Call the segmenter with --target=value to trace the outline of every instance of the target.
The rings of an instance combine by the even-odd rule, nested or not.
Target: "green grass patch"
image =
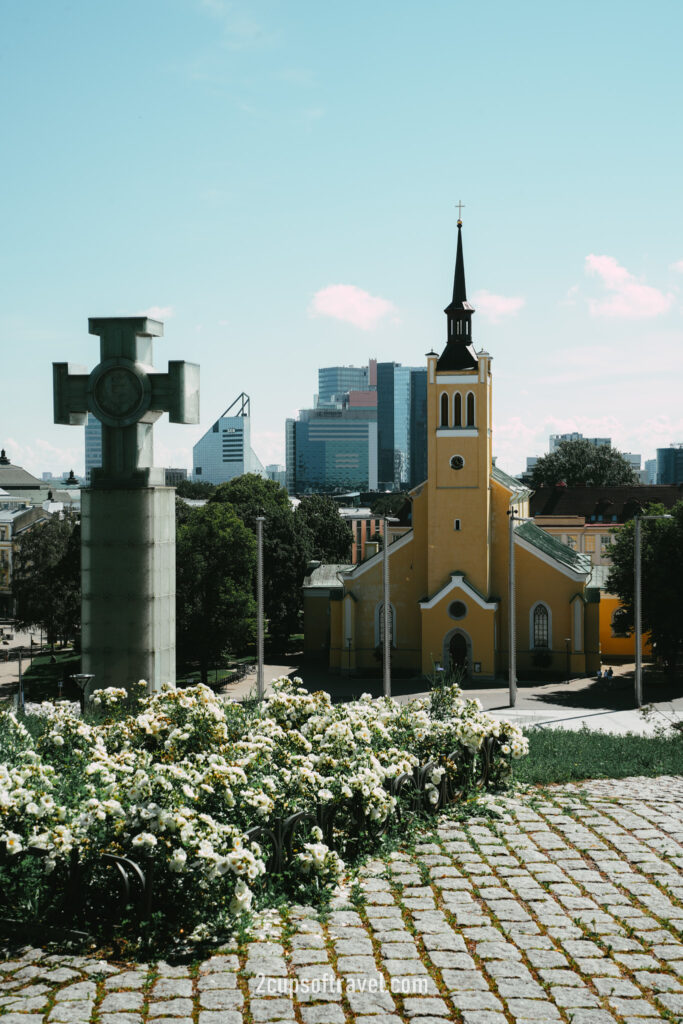
[[[671,737],[605,734],[584,729],[577,731],[557,729],[532,729],[524,731],[529,740],[529,755],[513,763],[514,781],[529,784],[561,783],[596,778],[621,778],[631,776],[683,775],[683,738],[678,733]]]
[[[31,664],[23,673],[25,698],[30,701],[52,700],[58,698],[58,681],[63,680],[62,698],[77,700],[80,691],[69,677],[80,672],[81,662],[80,655],[68,650],[56,652],[53,656],[48,653],[35,656]]]

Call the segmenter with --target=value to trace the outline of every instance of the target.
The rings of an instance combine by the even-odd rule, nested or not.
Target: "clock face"
[[[465,463],[464,458],[460,455],[453,455],[450,460],[450,464],[451,468],[455,470],[459,470],[463,468]]]

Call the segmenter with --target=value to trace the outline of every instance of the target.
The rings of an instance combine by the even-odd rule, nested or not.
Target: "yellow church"
[[[530,490],[497,468],[492,457],[492,359],[488,352],[473,348],[472,323],[474,308],[467,300],[462,242],[462,223],[459,219],[453,299],[446,309],[447,335],[444,351],[427,354],[427,419],[428,479],[409,493],[412,504],[411,528],[389,546],[392,667],[404,673],[428,675],[438,666],[464,669],[471,679],[485,681],[506,675],[509,656],[510,513],[513,517],[516,657],[519,677],[553,678],[592,674],[599,668],[599,590],[590,587],[591,557],[574,551],[527,520]],[[332,672],[363,675],[379,668],[383,635],[383,556],[381,551],[357,566],[317,565],[304,582],[305,653],[327,663]]]

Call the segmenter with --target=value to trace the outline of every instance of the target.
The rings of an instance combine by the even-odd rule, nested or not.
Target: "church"
[[[427,479],[409,493],[412,505],[411,528],[389,545],[391,666],[402,674],[429,675],[438,667],[463,669],[472,680],[489,681],[506,674],[509,660],[510,552],[514,543],[515,647],[519,677],[553,678],[592,674],[599,668],[599,590],[590,586],[591,557],[574,551],[529,521],[529,489],[496,467],[492,455],[492,356],[473,347],[473,306],[467,301],[461,223],[459,219],[453,297],[446,309],[446,343],[440,355],[433,351],[427,354]],[[335,672],[353,675],[375,674],[381,663],[383,636],[383,556],[381,550],[358,566],[312,565],[304,584],[305,653]]]

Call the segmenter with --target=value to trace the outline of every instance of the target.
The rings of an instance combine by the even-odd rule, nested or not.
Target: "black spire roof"
[[[476,369],[477,361],[472,349],[471,320],[474,309],[467,300],[462,242],[462,221],[458,220],[458,237],[452,302],[444,310],[447,317],[447,344],[437,363],[437,371],[451,371]]]

